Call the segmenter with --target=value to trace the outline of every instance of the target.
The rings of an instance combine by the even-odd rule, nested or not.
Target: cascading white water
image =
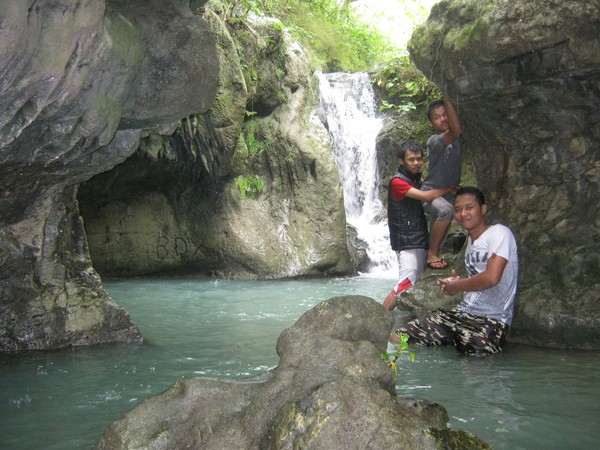
[[[371,261],[370,274],[388,276],[397,269],[396,257],[389,244],[389,234],[384,206],[378,198],[380,179],[378,171],[376,148],[376,137],[383,124],[382,120],[377,117],[377,108],[374,93],[367,73],[319,73],[321,107],[325,115],[334,150],[334,158],[338,168],[343,189],[347,222],[357,229],[358,237],[367,243],[367,253]]]

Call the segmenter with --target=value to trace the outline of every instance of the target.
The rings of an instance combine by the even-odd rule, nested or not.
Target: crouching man
[[[456,192],[454,218],[468,232],[468,243],[465,256],[465,262],[468,278],[458,277],[454,269],[450,277],[439,279],[438,284],[443,292],[447,295],[453,296],[460,292],[464,292],[463,300],[454,308],[437,310],[411,322],[391,334],[390,342],[399,342],[398,335],[403,333],[409,335],[409,343],[432,346],[453,344],[460,353],[475,355],[483,355],[496,353],[502,350],[513,316],[518,274],[518,255],[516,241],[510,229],[502,224],[488,225],[486,221],[487,206],[483,193],[475,187],[463,187]]]

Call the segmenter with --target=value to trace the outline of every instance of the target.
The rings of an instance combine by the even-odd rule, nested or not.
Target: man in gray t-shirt
[[[461,133],[461,125],[453,104],[447,100],[435,100],[428,105],[427,112],[429,124],[433,127],[435,134],[428,139],[427,146],[429,163],[427,175],[422,185],[422,190],[446,188],[453,186],[458,186],[460,182],[462,157],[459,137]],[[425,211],[430,217],[430,235],[429,248],[427,256],[427,267],[431,269],[444,269],[449,265],[440,255],[441,246],[450,226],[454,210],[452,193],[423,204]]]

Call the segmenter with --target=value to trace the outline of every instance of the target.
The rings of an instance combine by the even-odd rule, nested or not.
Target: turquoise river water
[[[108,425],[144,400],[165,390],[178,378],[202,376],[237,378],[256,375],[278,364],[275,343],[281,331],[290,326],[308,309],[322,301],[339,295],[362,294],[382,301],[394,280],[367,277],[338,279],[291,281],[220,281],[200,279],[143,279],[104,282],[105,286],[117,303],[126,308],[146,339],[144,345],[116,345],[0,356],[0,449],[60,449],[91,448]],[[461,356],[452,348],[414,348],[415,362],[401,361],[396,387],[400,396],[421,398],[440,403],[448,410],[451,427],[471,431],[498,449],[600,449],[600,353],[594,352],[560,351],[509,344],[501,354],[481,360]]]

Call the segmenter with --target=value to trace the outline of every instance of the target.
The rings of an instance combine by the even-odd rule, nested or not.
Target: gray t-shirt
[[[496,286],[481,291],[465,292],[463,300],[458,304],[457,309],[479,316],[486,316],[490,318],[500,320],[508,325],[512,323],[515,296],[517,291],[518,267],[518,252],[515,239],[510,229],[503,225],[498,224],[490,226],[474,243],[469,237],[465,257],[465,263],[468,274],[472,276],[485,271],[488,259],[494,254],[506,259],[507,263],[504,269],[501,280]]]
[[[461,145],[458,138],[448,146],[444,146],[443,136],[441,133],[430,136],[427,142],[427,148],[429,165],[426,177],[422,184],[421,190],[428,190],[442,188],[460,184],[462,156],[461,155]]]

